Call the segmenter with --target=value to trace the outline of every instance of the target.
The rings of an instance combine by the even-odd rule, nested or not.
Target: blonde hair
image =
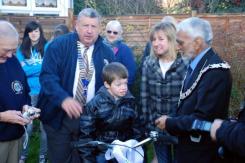
[[[161,31],[163,31],[167,38],[169,43],[169,50],[168,54],[171,58],[175,59],[177,54],[176,51],[177,44],[176,39],[176,30],[173,24],[169,22],[160,22],[158,23],[154,26],[153,27],[151,30],[150,35],[150,40],[152,44],[153,38],[156,32]],[[151,50],[151,55],[155,55],[153,50]]]

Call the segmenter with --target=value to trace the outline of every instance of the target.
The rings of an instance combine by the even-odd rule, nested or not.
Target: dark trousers
[[[62,127],[58,130],[53,129],[52,127],[46,124],[44,124],[44,128],[47,134],[48,150],[48,160],[52,163],[80,163],[79,155],[76,149],[72,148],[71,146],[71,142],[76,141],[78,140],[79,134],[79,119],[70,119],[70,118],[66,116],[63,120]]]

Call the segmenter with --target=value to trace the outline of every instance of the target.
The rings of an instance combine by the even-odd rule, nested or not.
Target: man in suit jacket
[[[48,47],[44,57],[42,70],[40,76],[41,90],[38,105],[42,109],[41,118],[47,133],[48,147],[48,158],[51,163],[72,162],[79,163],[79,155],[71,147],[70,142],[78,140],[79,134],[79,118],[82,113],[83,107],[94,95],[97,90],[103,85],[102,76],[102,72],[103,66],[114,60],[114,56],[113,51],[102,42],[102,38],[99,36],[101,19],[100,16],[96,10],[89,8],[85,8],[79,13],[75,27],[76,31],[60,37],[52,41]]]
[[[188,163],[192,162],[207,163],[216,162],[220,161],[218,155],[218,147],[210,138],[209,133],[195,131],[191,128],[195,119],[210,121],[212,121],[216,118],[226,118],[228,113],[229,100],[232,82],[231,84],[230,66],[222,60],[214,51],[211,47],[211,43],[213,38],[212,29],[210,23],[207,21],[196,17],[192,17],[182,21],[177,28],[177,40],[180,50],[183,52],[185,56],[189,56],[191,60],[186,77],[183,82],[181,91],[179,104],[176,115],[171,117],[166,115],[164,115],[155,121],[156,125],[161,129],[165,129],[172,134],[178,136],[179,140],[176,151],[177,152],[176,159],[178,163]]]

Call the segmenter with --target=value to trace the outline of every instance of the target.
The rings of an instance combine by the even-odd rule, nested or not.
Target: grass
[[[33,128],[33,132],[29,140],[30,141],[29,152],[28,159],[27,157],[26,163],[38,163],[39,159],[39,152],[40,140],[39,142],[40,138],[39,139],[40,131],[39,122],[40,121],[36,120],[34,122]]]

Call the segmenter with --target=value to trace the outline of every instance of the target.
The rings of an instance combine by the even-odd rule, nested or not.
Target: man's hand
[[[211,128],[210,135],[213,141],[216,141],[216,133],[217,131],[220,127],[223,122],[223,120],[219,119],[215,119],[215,120],[212,124]]]
[[[159,118],[155,120],[155,122],[156,126],[162,130],[164,130],[166,127],[166,122],[167,118],[170,118],[166,115],[164,115]]]
[[[66,98],[62,103],[62,107],[63,109],[67,114],[70,118],[79,118],[82,113],[82,109],[83,109],[81,105],[74,99],[70,97]]]
[[[35,113],[33,115],[27,118],[28,119],[32,121],[33,120],[39,117],[40,115],[41,110],[38,108],[32,106],[26,105],[25,104],[22,108],[22,117],[25,111],[26,113],[29,109],[29,112]]]
[[[19,111],[11,110],[7,110],[9,111],[0,112],[1,116],[1,122],[11,123],[16,124],[25,125],[29,123],[31,121],[29,120],[28,120],[22,117],[22,113]]]

